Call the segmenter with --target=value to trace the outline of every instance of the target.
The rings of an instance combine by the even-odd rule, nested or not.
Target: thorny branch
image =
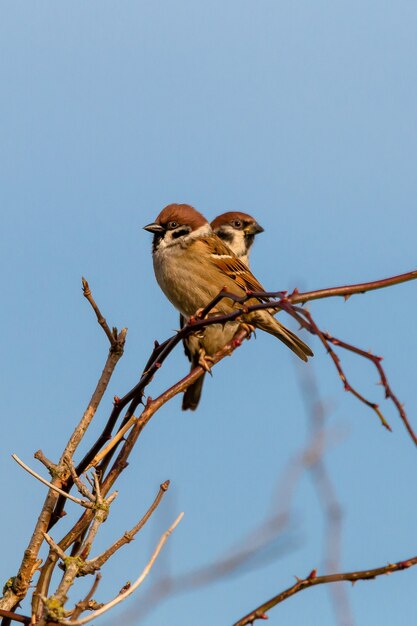
[[[149,396],[141,414],[133,419],[135,410],[143,401],[146,387],[175,347],[183,338],[211,324],[217,324],[244,317],[246,313],[264,308],[277,311],[282,309],[297,319],[303,319],[303,326],[318,336],[328,348],[330,343],[353,351],[362,356],[363,351],[322,333],[314,323],[312,317],[303,309],[298,310],[295,305],[317,299],[338,296],[348,297],[354,294],[394,285],[417,278],[417,270],[393,277],[373,282],[301,293],[296,290],[288,295],[283,292],[249,293],[241,298],[223,291],[204,311],[205,317],[193,317],[178,333],[161,344],[157,342],[138,383],[121,398],[115,396],[113,408],[102,434],[77,466],[75,472],[70,469],[73,457],[101,401],[117,362],[122,355],[127,330],[110,329],[94,300],[87,282],[83,278],[83,291],[110,343],[110,349],[106,364],[90,402],[81,420],[70,438],[58,463],[54,464],[39,451],[36,456],[49,470],[52,478],[47,496],[31,540],[25,554],[18,574],[0,601],[0,610],[6,611],[17,606],[27,593],[32,576],[40,564],[38,554],[46,532],[63,516],[66,496],[57,493],[53,487],[63,490],[67,494],[73,486],[77,475],[81,476],[87,467],[100,462],[98,470],[101,476],[99,484],[100,497],[105,498],[121,472],[126,468],[129,455],[144,427],[159,408],[174,396],[183,391],[203,373],[202,367],[197,367],[187,376],[173,385],[153,401]],[[42,568],[33,598],[33,620],[40,619],[43,611],[44,598],[47,597],[52,573],[57,561],[57,552],[52,546],[48,558]],[[88,531],[87,538],[93,535],[90,525],[99,524],[95,512],[90,509],[85,511],[78,521],[57,546],[64,552],[75,542],[79,542],[78,553],[84,545],[83,536]],[[109,471],[105,474],[117,444],[101,459],[95,457],[111,436],[121,413],[126,408],[121,427],[128,423],[132,424],[130,430],[125,432],[121,448]],[[386,394],[395,404],[415,443],[417,440],[401,406],[388,385],[386,377],[379,361],[375,360]],[[215,364],[239,347],[247,336],[247,330],[241,329],[232,341],[219,351],[213,358]],[[234,311],[228,315],[217,315],[213,310],[220,298],[230,298],[236,303]],[[255,298],[270,300],[253,304],[246,302]],[[356,392],[357,397],[373,408],[372,404]],[[340,376],[344,375],[339,363],[338,371]],[[332,357],[336,367],[338,360]]]
[[[267,619],[266,613],[273,607],[299,592],[303,590],[317,585],[345,581],[349,581],[354,583],[360,580],[370,580],[382,575],[390,574],[394,572],[401,571],[417,564],[417,556],[412,558],[383,566],[378,568],[344,573],[340,573],[321,576],[317,576],[317,570],[313,569],[307,577],[302,579],[297,578],[296,583],[272,598],[244,617],[236,622],[233,626],[246,626],[253,623],[259,619]]]
[[[252,292],[242,297],[222,292],[205,307],[198,317],[193,318],[175,335],[161,344],[157,342],[137,385],[122,398],[116,397],[113,409],[101,436],[85,456],[77,467],[77,474],[81,473],[90,466],[101,448],[109,439],[119,416],[124,408],[131,403],[120,428],[124,428],[123,435],[133,422],[133,413],[143,398],[145,389],[165,360],[176,346],[187,336],[211,324],[222,323],[241,317],[245,313],[265,308],[285,309],[313,334],[318,334],[312,324],[306,324],[295,311],[294,304],[303,303],[320,298],[343,296],[346,300],[349,296],[417,279],[417,270],[385,279],[364,283],[301,293],[295,290],[287,297],[285,292]],[[387,398],[391,398],[399,411],[410,435],[417,446],[417,438],[407,419],[404,409],[389,387],[386,376],[380,363],[381,359],[346,343],[335,339],[333,343],[370,359],[379,364],[378,368]],[[230,298],[243,305],[250,297],[276,297],[278,300],[237,309],[231,314],[212,317],[206,317],[222,298]],[[377,405],[367,400],[347,383],[344,388],[377,412],[384,426],[389,427]],[[345,385],[346,379],[336,354],[332,351],[331,356]],[[238,347],[247,334],[243,333],[228,354]],[[187,385],[180,390],[186,389],[196,379],[187,377]],[[328,333],[321,333],[326,340],[332,342]],[[197,367],[200,376],[203,372],[202,367]],[[63,507],[63,499],[59,504]],[[97,459],[102,460],[102,454]]]
[[[343,383],[345,390],[351,393],[363,403],[371,408],[378,416],[382,424],[387,430],[392,431],[391,427],[385,419],[377,403],[368,400],[353,387],[348,381],[344,371],[341,365],[340,359],[332,348],[330,344],[334,345],[356,354],[368,360],[373,363],[379,373],[381,386],[384,388],[385,398],[391,400],[397,409],[401,419],[415,445],[417,445],[417,437],[407,417],[404,407],[393,392],[389,384],[385,371],[381,364],[382,357],[373,354],[344,341],[332,336],[330,333],[320,330],[308,310],[297,307],[293,307],[288,311],[300,324],[300,325],[313,334],[317,335],[331,358]],[[287,310],[284,302],[282,307]]]

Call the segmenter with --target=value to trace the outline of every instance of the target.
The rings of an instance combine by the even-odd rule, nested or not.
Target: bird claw
[[[211,367],[208,363],[214,364],[214,362],[213,358],[209,356],[205,353],[204,349],[201,348],[199,351],[199,356],[198,363],[204,370],[205,371],[211,374]]]
[[[255,326],[251,324],[243,322],[241,323],[240,324],[240,330],[246,331],[247,335],[248,340],[253,333],[255,333]]]

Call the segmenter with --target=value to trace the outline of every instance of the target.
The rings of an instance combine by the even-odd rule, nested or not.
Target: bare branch
[[[96,315],[98,323],[101,325],[106,335],[109,340],[110,344],[113,348],[117,346],[117,329],[115,328],[111,331],[105,319],[97,305],[93,297],[88,283],[86,279],[82,276],[82,282],[83,294],[90,304],[94,311]]]
[[[97,589],[99,583],[101,579],[101,574],[97,573],[93,584],[90,590],[84,599],[76,604],[76,606],[71,616],[72,620],[77,620],[81,613],[89,609],[91,601]]]
[[[111,601],[93,613],[81,619],[75,621],[69,620],[62,621],[68,626],[80,626],[95,619],[115,606],[126,599],[129,596],[140,586],[152,568],[161,550],[169,536],[175,529],[183,517],[184,513],[181,513],[167,531],[162,536],[148,563],[137,580],[124,591]]]
[[[170,481],[168,480],[160,485],[159,491],[152,504],[148,510],[138,523],[129,531],[126,531],[122,537],[118,540],[104,552],[86,563],[85,570],[88,571],[94,571],[101,568],[104,563],[119,549],[126,544],[132,541],[137,533],[141,530],[158,506],[169,487]]]
[[[79,499],[64,491],[51,483],[38,474],[22,461],[16,454],[11,454],[12,458],[24,469],[31,475],[48,487],[54,491],[58,493],[64,497],[76,503],[85,508],[92,508],[92,504],[90,502]]]
[[[7,620],[25,624],[29,625],[31,622],[31,617],[27,616],[24,616],[13,612],[1,609],[0,610],[0,617],[4,618]]]
[[[394,572],[401,571],[417,564],[417,556],[412,558],[377,568],[345,573],[340,573],[321,576],[317,576],[317,570],[313,569],[309,575],[303,579],[298,579],[295,584],[272,598],[244,617],[236,622],[233,626],[245,626],[259,619],[267,619],[266,612],[278,604],[299,592],[310,587],[322,584],[344,581],[349,581],[354,583],[360,580],[370,580],[382,575],[390,574]]]
[[[349,392],[376,413],[382,424],[386,429],[390,431],[392,430],[381,411],[378,404],[367,399],[350,384],[340,363],[340,359],[339,358],[331,347],[326,337],[314,321],[309,311],[296,307],[295,306],[295,311],[306,318],[309,324],[305,327],[313,333],[317,335],[331,358],[343,383],[345,391]]]
[[[383,387],[385,392],[385,398],[391,400],[397,409],[400,416],[409,434],[417,446],[417,437],[408,419],[403,406],[393,392],[388,382],[387,376],[381,363],[382,357],[373,354],[368,351],[363,350],[346,342],[331,336],[329,333],[323,333],[323,335],[327,340],[335,345],[357,354],[371,361],[376,368],[380,376],[380,383]]]
[[[61,560],[64,561],[68,557],[65,553],[53,539],[46,533],[44,533],[44,537],[48,544]]]
[[[124,436],[137,421],[139,419],[133,415],[120,427],[120,428],[116,434],[111,440],[94,458],[86,469],[85,472],[92,467],[96,467],[110,452],[123,438]]]
[[[76,473],[75,467],[71,458],[66,458],[65,461],[70,471],[71,476],[79,492],[87,498],[92,502],[96,500],[95,496],[79,478]]]
[[[417,279],[417,269],[409,272],[384,279],[369,282],[329,288],[312,291],[308,292],[300,293],[296,290],[287,297],[293,304],[302,303],[309,301],[331,297],[343,296],[346,299],[352,295],[357,294],[362,294],[374,290],[388,287]]]
[[[74,431],[65,449],[64,455],[71,458],[78,446],[92,420],[106,390],[112,374],[118,361],[122,357],[127,329],[122,329],[118,336],[118,342],[119,350],[110,349],[108,357],[102,373],[96,387],[89,404],[80,422]],[[79,476],[82,472],[77,469],[77,473]]]
[[[39,450],[34,454],[34,458],[40,461],[48,470],[51,475],[54,475],[58,470],[58,466],[47,458],[42,451],[43,450]]]
[[[320,330],[308,310],[297,307],[289,307],[283,302],[282,307],[299,322],[302,327],[319,337],[333,361],[346,391],[351,393],[361,401],[375,411],[384,427],[391,431],[392,429],[385,419],[377,404],[368,400],[355,389],[351,386],[341,365],[339,358],[329,344],[331,344],[356,354],[372,362],[376,368],[380,376],[380,383],[383,387],[385,392],[385,398],[390,399],[396,407],[402,421],[415,445],[417,445],[417,436],[412,427],[407,417],[404,407],[400,402],[389,385],[387,376],[381,363],[382,357],[375,355],[370,352],[357,347],[349,343],[332,336],[330,333]]]

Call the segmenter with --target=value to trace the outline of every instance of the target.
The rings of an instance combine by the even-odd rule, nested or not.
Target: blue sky
[[[135,383],[155,338],[164,339],[177,327],[177,315],[156,285],[152,269],[149,234],[142,230],[168,202],[189,202],[209,218],[229,209],[252,213],[265,229],[253,249],[253,270],[267,289],[311,289],[385,277],[416,268],[417,172],[417,8],[414,2],[237,1],[221,2],[28,2],[4,1],[0,9],[0,175],[3,362],[1,401],[0,483],[3,495],[1,581],[14,575],[46,492],[11,461],[13,451],[35,467],[32,455],[39,447],[55,461],[88,401],[107,354],[106,341],[81,293],[81,275],[86,276],[109,324],[129,328],[126,352],[115,374],[86,447],[106,417],[114,394],[122,395]],[[106,568],[96,599],[104,602],[140,573],[159,535],[182,509],[186,515],[149,580],[110,620],[128,610],[130,623],[205,626],[229,624],[315,567],[321,572],[326,529],[311,479],[304,474],[294,492],[291,528],[279,541],[281,558],[258,559],[257,566],[194,592],[168,599],[139,622],[135,617],[153,582],[168,569],[174,577],[224,556],[277,507],[276,484],[289,462],[306,444],[309,429],[299,382],[301,369],[289,352],[269,337],[260,335],[215,369],[197,414],[181,413],[179,397],[161,410],[146,429],[120,482],[120,494],[96,547],[98,552],[142,516],[163,479],[171,478],[170,492],[147,529]],[[357,358],[342,355],[348,376],[367,396],[380,402],[394,433],[385,432],[371,411],[345,393],[330,361],[316,340],[308,338],[316,354],[309,367],[328,411],[329,445],[325,460],[343,511],[342,570],[373,567],[415,555],[417,453],[391,405],[384,402],[374,369]],[[321,328],[381,355],[393,388],[417,427],[415,364],[417,329],[415,322],[416,285],[411,283],[356,298],[313,303],[310,308]],[[356,624],[390,625],[404,614],[410,622],[417,617],[414,599],[417,570],[411,570],[346,589]],[[327,588],[306,591],[270,612],[270,623],[336,624]],[[153,397],[185,374],[188,367],[179,348],[148,390]],[[67,521],[52,531],[57,540]],[[78,512],[68,506],[70,520]]]

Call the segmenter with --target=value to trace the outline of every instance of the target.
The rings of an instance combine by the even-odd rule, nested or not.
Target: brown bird
[[[226,212],[216,217],[211,223],[212,230],[223,240],[237,257],[249,267],[249,254],[256,235],[264,231],[264,230],[251,215],[240,212]],[[183,397],[182,410],[195,410],[199,403],[204,382],[205,373],[186,389]],[[195,334],[191,334],[184,338],[183,343],[185,353],[191,363],[191,370],[195,368],[199,363],[201,347],[200,344],[200,338]],[[180,329],[184,326],[185,321],[184,317],[180,314]],[[227,335],[225,335],[224,344],[227,344]]]
[[[154,222],[144,227],[148,231],[153,233],[153,262],[156,279],[162,290],[174,306],[186,319],[204,307],[223,289],[238,296],[246,295],[247,290],[254,291],[265,291],[261,285],[246,266],[214,232],[206,219],[191,206],[183,204],[171,204],[164,208]],[[311,349],[294,334],[274,318],[268,310],[259,310],[241,316],[243,322],[270,333],[279,339],[304,361],[313,355]],[[240,322],[236,320],[222,324],[214,324],[205,328],[200,341],[199,364],[208,370],[210,357],[232,339],[239,327]],[[210,313],[223,315],[231,313],[238,305],[229,299],[223,298]],[[247,306],[262,301],[257,298],[250,298],[247,302]]]

